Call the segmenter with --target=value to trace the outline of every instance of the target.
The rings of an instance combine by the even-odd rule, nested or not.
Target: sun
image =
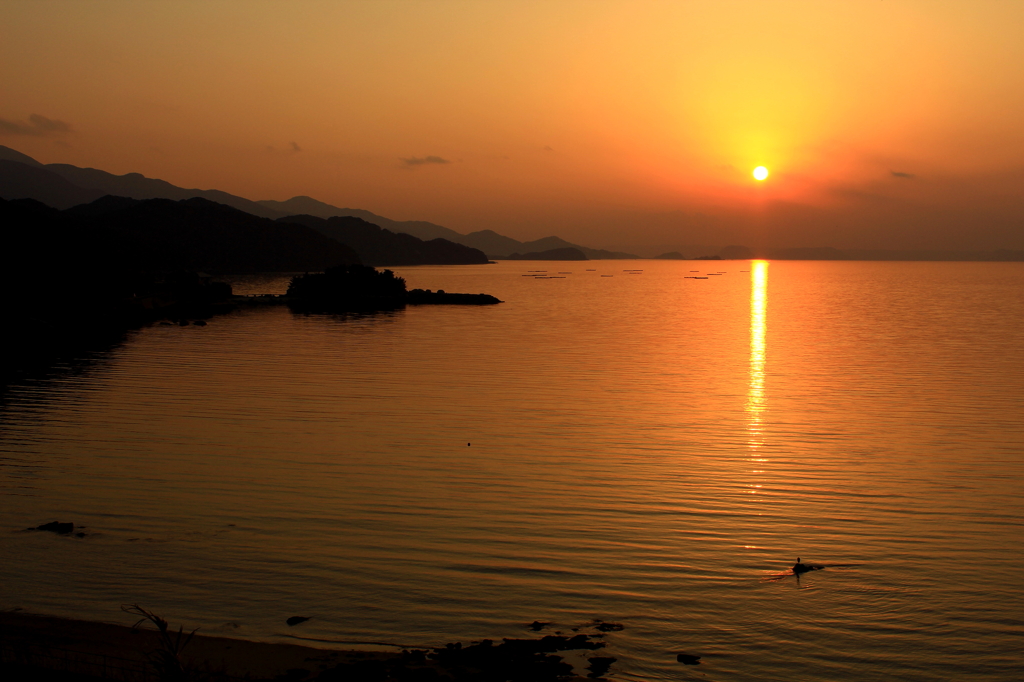
[[[768,177],[769,173],[768,169],[763,166],[759,166],[754,169],[752,173],[754,178],[759,181],[763,181]]]

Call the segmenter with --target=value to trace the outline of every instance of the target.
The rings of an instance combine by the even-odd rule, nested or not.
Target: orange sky
[[[443,2],[0,2],[0,142],[45,162],[66,162],[121,173],[138,172],[186,187],[217,188],[254,199],[283,199],[301,193],[344,207],[364,208],[395,219],[425,219],[465,232],[489,228],[523,240],[554,234],[592,246],[723,244],[904,248],[1024,248],[1024,3],[1007,1],[707,2]],[[763,184],[752,180],[750,169],[763,163],[773,173]],[[32,114],[68,124],[48,126]]]

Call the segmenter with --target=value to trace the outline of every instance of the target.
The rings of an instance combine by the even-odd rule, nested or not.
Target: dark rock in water
[[[624,629],[623,625],[619,623],[598,622],[594,627],[598,630],[603,632],[620,631]]]
[[[179,326],[189,326],[189,321],[184,319],[179,322]]]
[[[448,644],[443,648],[434,649],[430,657],[447,671],[472,670],[478,671],[478,675],[456,674],[455,680],[508,680],[553,681],[563,679],[572,674],[572,666],[562,661],[560,657],[552,654],[559,651],[579,649],[595,649],[603,647],[605,643],[590,641],[590,636],[582,635],[571,637],[549,635],[538,640],[506,639],[497,646],[490,639],[464,647],[459,643]]]
[[[589,664],[587,669],[591,671],[587,676],[591,678],[601,678],[608,672],[611,666],[617,659],[614,657],[593,657],[588,659]]]
[[[203,320],[198,320],[193,323],[196,326],[207,326],[207,322]]]
[[[547,636],[537,640],[506,639],[497,644],[489,639],[463,646],[459,641],[426,652],[419,650],[404,651],[399,655],[386,660],[364,660],[347,662],[323,671],[315,679],[319,682],[383,682],[387,680],[406,682],[563,682],[573,676],[573,667],[553,653],[571,649],[595,649],[605,645],[601,642],[592,642],[587,635],[573,637]],[[600,664],[615,660],[595,657],[597,663],[592,669],[601,671]]]
[[[684,653],[679,653],[677,656],[677,661],[682,663],[686,665],[700,665],[700,656],[693,655]]]
[[[286,622],[288,626],[293,626],[307,621],[311,619],[308,617],[294,616],[287,618]]]
[[[535,631],[539,631],[550,624],[550,622],[536,620],[528,626],[531,630]]]
[[[35,530],[39,530],[53,532],[57,534],[64,535],[71,534],[74,530],[74,524],[70,522],[64,523],[56,521],[45,524],[36,527]]]

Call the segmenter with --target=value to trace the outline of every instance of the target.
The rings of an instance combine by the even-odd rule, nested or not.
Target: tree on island
[[[346,310],[381,309],[404,306],[406,294],[406,281],[389,270],[379,271],[372,267],[361,265],[340,265],[327,269],[322,273],[310,273],[293,277],[287,291],[287,295],[305,308]]]

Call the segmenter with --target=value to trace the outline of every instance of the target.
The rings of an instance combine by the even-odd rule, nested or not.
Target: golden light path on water
[[[141,603],[175,624],[218,636],[341,649],[376,641],[418,649],[459,642],[542,636],[527,625],[539,619],[567,633],[599,618],[625,627],[606,633],[604,655],[617,659],[609,678],[655,682],[697,677],[718,682],[808,681],[995,682],[1018,679],[1021,599],[1024,456],[1024,317],[1024,263],[817,261],[741,261],[706,279],[690,279],[694,261],[646,261],[532,262],[395,268],[410,287],[492,293],[505,302],[495,306],[418,306],[370,315],[306,315],[281,306],[254,306],[211,318],[207,326],[154,325],[42,377],[15,384],[0,400],[0,608],[127,624],[119,604]],[[289,277],[236,281],[239,293],[284,293]],[[84,526],[83,538],[21,531],[54,520]],[[798,581],[785,575],[797,556],[831,565]],[[703,656],[700,667],[687,671],[675,658],[680,649]],[[296,629],[286,622],[294,614],[313,618]]]
[[[748,414],[749,444],[754,461],[764,461],[756,457],[757,451],[763,444],[763,415],[767,400],[765,392],[767,310],[768,261],[758,260],[751,263],[750,328],[749,385],[746,410]]]

